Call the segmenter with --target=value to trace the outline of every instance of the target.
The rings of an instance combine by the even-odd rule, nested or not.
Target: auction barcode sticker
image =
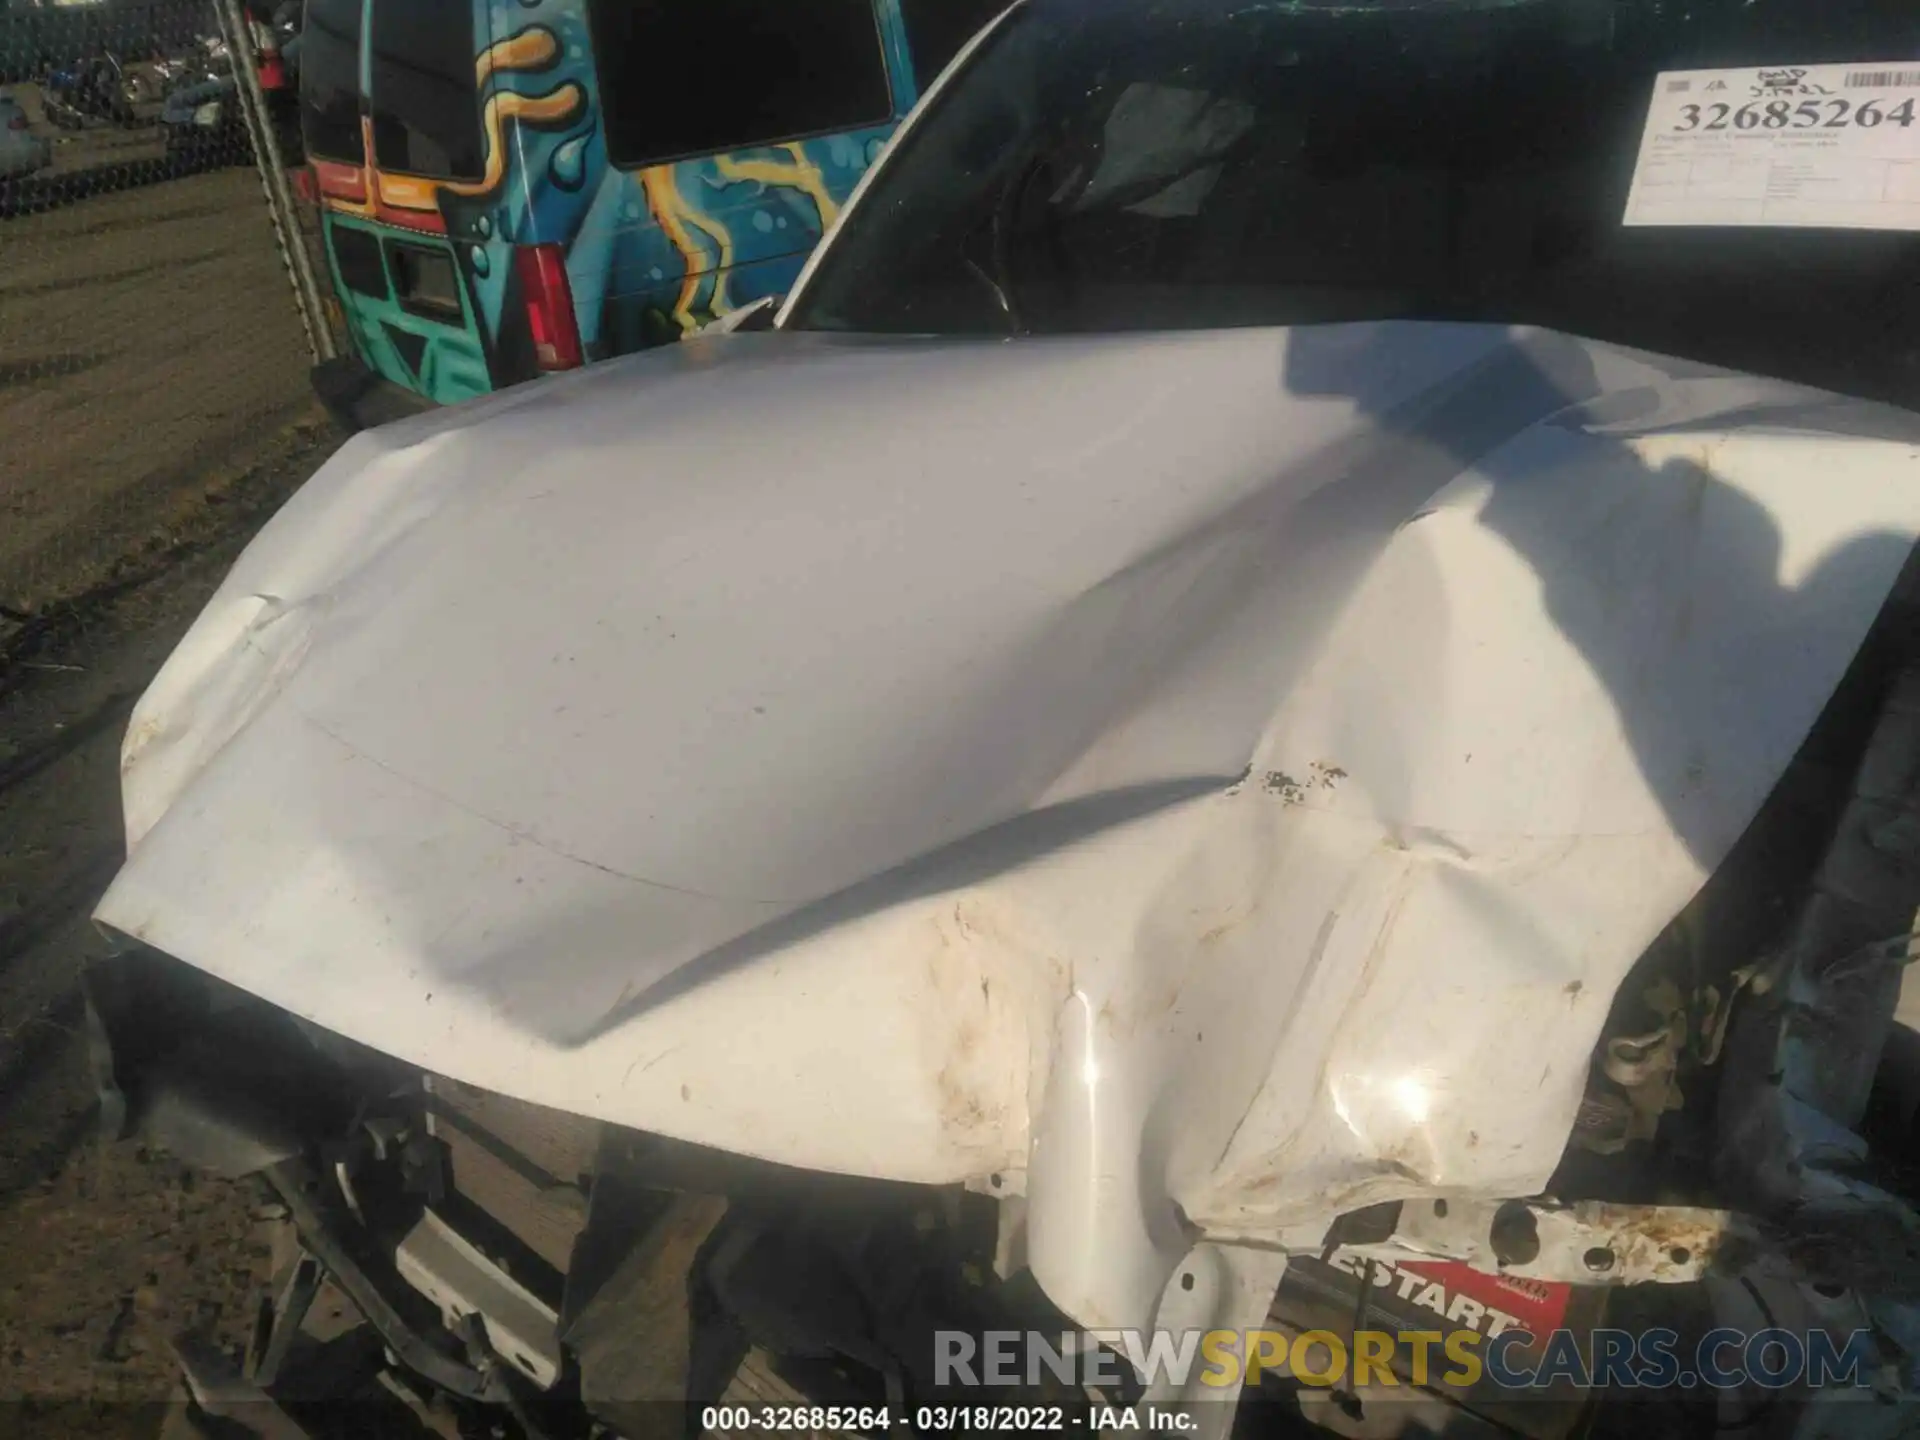
[[[1670,72],[1657,76],[1624,218],[1626,226],[1756,226],[1920,231],[1920,59],[1832,65]]]

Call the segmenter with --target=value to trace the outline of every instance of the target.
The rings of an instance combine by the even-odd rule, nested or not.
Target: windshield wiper
[[[991,291],[1003,314],[1007,316],[1010,329],[1019,334],[1020,325],[1009,298],[1001,283],[985,270],[972,257],[962,253],[962,263],[974,275]]]
[[[962,259],[968,270],[988,288],[1006,319],[1010,333],[1023,334],[1029,331],[1018,300],[1013,274],[1010,239],[1022,200],[1034,179],[1047,165],[1047,152],[1038,145],[1031,145],[1006,183],[1000,187],[986,222],[988,266],[983,266],[962,248]]]
[[[1030,333],[1014,274],[1012,239],[1026,199],[1036,178],[1048,170],[1052,160],[1047,150],[1037,143],[1024,148],[1021,159],[1007,181],[999,189],[985,224],[988,255],[986,266],[967,252],[967,242],[962,242],[961,259],[966,268],[989,290],[1007,321],[1010,334]],[[1056,222],[1049,209],[1044,213],[1046,241],[1053,241]],[[970,235],[979,234],[978,225]]]
[[[1013,242],[1035,182],[1053,166],[1052,152],[1036,144],[1028,148],[1022,161],[998,193],[988,223],[989,269],[963,250],[962,259],[969,271],[989,290],[1006,319],[1011,334],[1032,333],[1013,264]],[[1194,157],[1171,170],[1123,183],[1100,197],[1099,209],[1122,210],[1144,201],[1201,172],[1227,163],[1250,143],[1244,135],[1222,147]],[[1059,220],[1051,204],[1042,202],[1039,242],[1052,253],[1058,280],[1063,289],[1070,285],[1072,268],[1059,250]]]

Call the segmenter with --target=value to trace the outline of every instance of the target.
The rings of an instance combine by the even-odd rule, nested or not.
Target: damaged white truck
[[[1063,1405],[1191,1405],[1192,1433],[1786,1435],[1903,1433],[1920,1383],[1920,1037],[1895,1020],[1920,884],[1920,399],[1920,10],[1883,0],[1515,0],[1496,4],[1022,0],[973,41],[922,102],[775,315],[356,437],[260,533],[136,708],[122,756],[128,860],[97,911],[120,947],[86,977],[107,1121],[199,1164],[272,1182],[300,1239],[245,1375],[195,1371],[202,1405],[273,1394],[323,1284],[350,1301],[382,1383],[457,1432],[570,1437],[741,1427],[770,1395],[817,1428],[1054,1428]],[[1839,1334],[1855,1347],[1849,1383],[1677,1387],[1647,1406],[1596,1385],[1523,1396],[1388,1376],[1142,1372],[1121,1335],[1360,1333],[1383,1319],[1541,1341],[1614,1327]],[[1074,1367],[954,1365],[993,1332],[1045,1334],[1063,1355],[1121,1357],[1106,1387]]]

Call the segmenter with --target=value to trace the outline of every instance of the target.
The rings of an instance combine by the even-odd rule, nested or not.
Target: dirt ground
[[[332,430],[315,423],[283,434],[258,466],[202,487],[159,536],[111,569],[101,597],[0,634],[0,1436],[62,1434],[153,1435],[173,1380],[162,1337],[191,1328],[231,1347],[243,1342],[265,1274],[267,1216],[253,1187],[216,1184],[128,1146],[102,1147],[96,1140],[77,981],[80,965],[103,946],[87,915],[122,854],[117,798],[118,747],[127,709],[254,530],[339,442]]]
[[[0,221],[0,527],[0,602],[24,609],[83,590],[213,472],[250,463],[314,403],[307,380],[311,357],[253,169],[235,168],[107,194],[40,214]]]
[[[77,974],[102,943],[87,916],[123,854],[117,800],[117,749],[128,709],[247,539],[339,441],[313,404],[306,376],[311,361],[253,171],[239,168],[105,195],[35,216],[0,221],[0,802],[0,1435],[155,1435],[175,1382],[163,1338],[190,1329],[230,1348],[243,1343],[264,1281],[271,1213],[253,1187],[215,1184],[132,1147],[97,1144]]]

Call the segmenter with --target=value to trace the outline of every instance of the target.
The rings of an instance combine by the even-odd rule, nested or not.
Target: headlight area
[[[230,1178],[253,1174],[300,1155],[307,1136],[343,1133],[364,1096],[404,1081],[405,1067],[311,1026],[231,985],[133,941],[119,940],[117,953],[89,965],[82,978],[94,1081],[99,1094],[103,1129],[111,1140],[137,1137],[192,1166]]]
[[[1004,1330],[1076,1331],[1000,1253],[998,1204],[980,1193],[800,1171],[550,1110],[435,1076],[371,1051],[154,950],[130,942],[83,977],[104,1130],[231,1179],[255,1175],[285,1213],[285,1232],[248,1356],[238,1365],[181,1335],[175,1345],[195,1400],[206,1413],[251,1423],[268,1413],[299,1427],[299,1396],[409,1410],[548,1439],[657,1430],[665,1401],[697,1407],[778,1403],[854,1407],[991,1403],[996,1393],[937,1372],[940,1333]],[[1085,1403],[1084,1393],[1054,1379],[1005,1387],[1004,1401]],[[354,1326],[345,1336],[321,1321],[344,1310]]]

